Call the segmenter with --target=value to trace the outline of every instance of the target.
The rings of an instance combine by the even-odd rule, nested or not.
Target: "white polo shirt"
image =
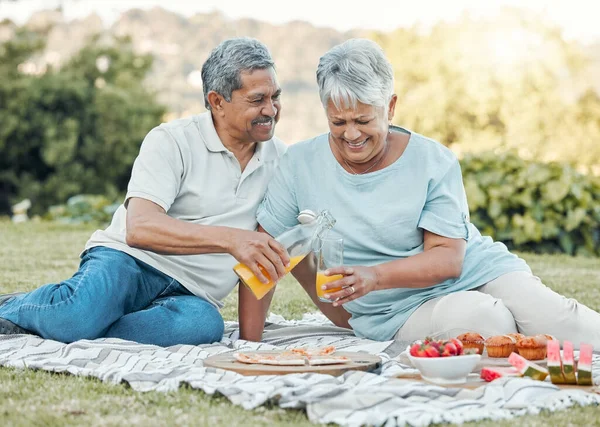
[[[287,148],[283,142],[276,138],[257,144],[256,151],[242,174],[238,160],[222,143],[216,132],[210,111],[202,114],[160,125],[152,130],[144,140],[134,164],[126,198],[137,197],[149,200],[161,206],[171,217],[196,224],[233,227],[249,230],[257,229],[256,212],[281,157]],[[238,280],[232,268],[237,262],[230,254],[165,255],[131,247],[126,244],[126,205],[121,205],[116,211],[108,228],[94,233],[85,246],[85,250],[97,246],[104,246],[122,251],[150,265],[178,281],[192,293],[209,301],[219,307],[223,305],[220,301],[233,290]]]

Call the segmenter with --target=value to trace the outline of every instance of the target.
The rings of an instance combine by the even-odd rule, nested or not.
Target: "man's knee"
[[[224,331],[224,321],[218,309],[208,302],[200,298],[191,296],[184,299],[189,300],[181,306],[181,309],[186,311],[185,315],[179,317],[174,326],[174,333],[180,336],[177,340],[179,344],[186,344],[193,345],[206,344],[221,341]]]
[[[487,336],[517,332],[515,321],[513,316],[502,301],[491,296],[477,291],[462,291],[446,295],[436,304],[432,313],[432,326],[434,330],[448,337],[471,331]]]

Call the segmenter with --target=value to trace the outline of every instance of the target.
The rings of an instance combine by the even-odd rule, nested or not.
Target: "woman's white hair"
[[[326,109],[330,99],[338,109],[351,107],[356,108],[357,102],[380,107],[386,107],[394,92],[394,76],[393,67],[386,57],[381,47],[375,42],[365,39],[351,39],[332,48],[321,57],[317,69],[317,80],[321,102]]]

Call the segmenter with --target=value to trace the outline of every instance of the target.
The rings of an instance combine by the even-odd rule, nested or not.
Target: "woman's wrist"
[[[374,290],[379,290],[384,289],[383,286],[383,275],[381,269],[381,265],[377,265],[372,267],[374,272],[375,278]]]

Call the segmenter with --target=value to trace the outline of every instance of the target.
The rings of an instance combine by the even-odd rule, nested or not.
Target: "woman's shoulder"
[[[291,151],[296,155],[305,154],[309,153],[312,155],[317,151],[327,146],[327,140],[328,134],[324,133],[311,138],[307,139],[294,143],[288,147],[288,152]]]
[[[321,159],[325,159],[324,150],[329,148],[327,142],[327,134],[321,134],[309,139],[294,143],[288,146],[285,156],[287,162],[291,162],[298,165],[307,162],[313,164]]]
[[[421,155],[423,159],[437,168],[441,167],[445,164],[450,165],[458,161],[456,154],[447,147],[435,139],[411,131],[411,137],[408,144],[414,144],[415,151],[416,151]]]

